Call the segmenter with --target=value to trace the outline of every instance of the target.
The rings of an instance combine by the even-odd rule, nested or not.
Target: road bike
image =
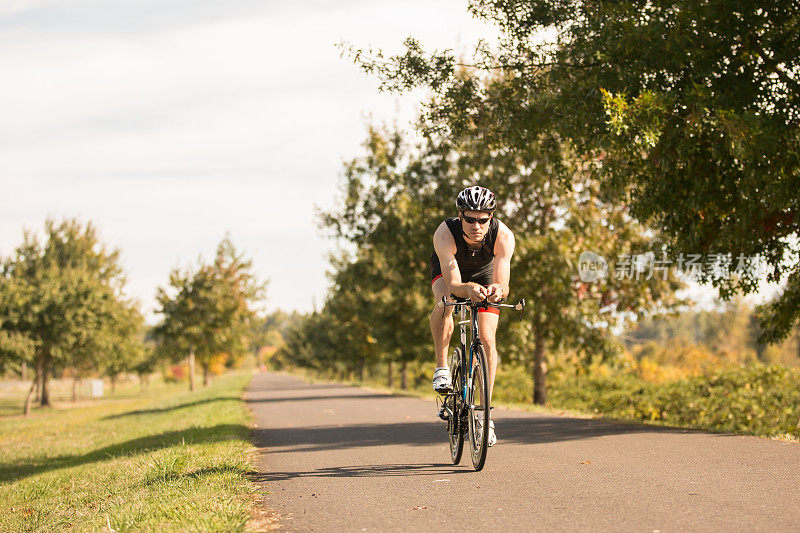
[[[525,304],[524,299],[515,305],[500,303],[492,303],[485,300],[481,302],[459,299],[448,301],[446,296],[438,304],[444,311],[447,306],[454,306],[460,331],[460,345],[453,352],[450,359],[451,381],[451,390],[440,397],[441,401],[439,416],[447,422],[448,437],[453,464],[459,464],[462,456],[465,434],[468,435],[473,466],[476,471],[480,471],[484,466],[487,454],[490,414],[491,408],[490,404],[487,362],[479,331],[477,316],[479,310],[493,308],[511,308],[523,312]]]

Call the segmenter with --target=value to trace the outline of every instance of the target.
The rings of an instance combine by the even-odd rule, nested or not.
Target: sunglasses
[[[491,220],[491,217],[481,218],[475,218],[462,214],[461,217],[463,220],[469,224],[480,223],[478,224],[483,225],[487,223]]]

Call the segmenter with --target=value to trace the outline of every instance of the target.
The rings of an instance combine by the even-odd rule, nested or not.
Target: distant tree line
[[[0,373],[31,371],[33,379],[25,402],[24,413],[29,413],[33,404],[51,406],[49,381],[58,371],[69,370],[73,380],[73,401],[77,394],[77,384],[80,378],[92,375],[107,376],[113,386],[120,375],[132,372],[146,377],[160,366],[188,358],[191,367],[197,359],[207,384],[210,365],[215,358],[233,362],[249,349],[252,330],[261,318],[255,313],[254,304],[263,297],[265,285],[257,283],[249,261],[244,260],[228,237],[221,242],[213,262],[206,264],[199,260],[196,267],[171,272],[169,286],[158,291],[160,322],[155,328],[147,328],[137,302],[126,295],[124,274],[119,259],[119,251],[110,249],[100,241],[95,226],[74,220],[55,221],[47,220],[43,240],[30,231],[24,232],[22,244],[9,256],[0,258]]]
[[[742,363],[758,361],[768,364],[775,363],[800,367],[800,330],[796,330],[786,339],[779,343],[766,344],[761,341],[762,333],[755,309],[739,298],[723,303],[718,309],[704,310],[689,310],[674,316],[651,317],[641,321],[630,331],[624,333],[622,337],[627,348],[639,358],[656,355],[664,362],[670,362],[670,354],[661,351],[669,352],[671,346],[678,344],[686,346],[702,346],[721,358],[732,363]]]

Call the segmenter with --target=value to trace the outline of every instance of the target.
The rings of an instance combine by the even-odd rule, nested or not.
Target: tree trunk
[[[204,387],[208,386],[209,382],[209,370],[208,365],[202,365],[203,375],[203,385]]]
[[[195,357],[194,347],[191,347],[189,355],[189,386],[191,392],[195,390]]]
[[[546,323],[546,318],[542,316],[534,318],[532,322],[534,338],[533,377],[533,403],[539,405],[544,405],[547,399],[546,380],[545,346],[544,323]],[[540,229],[541,235],[547,235],[549,230],[549,223],[553,208],[547,201],[541,200],[541,209]],[[549,295],[547,289],[543,288],[540,295],[540,300],[544,305],[549,299]]]
[[[796,340],[797,344],[797,357],[800,358],[800,328],[798,328],[795,333]],[[800,421],[798,424],[800,425]]]
[[[38,387],[39,378],[38,373],[34,375],[34,379],[28,392],[25,403],[24,408],[24,413],[23,411],[24,416],[28,416],[30,413],[32,400],[34,396],[34,393]]]
[[[73,373],[72,396],[72,401],[73,403],[77,401],[77,387],[79,379],[78,373],[77,369],[73,369]]]
[[[117,382],[117,376],[115,375],[110,377],[111,394],[113,395],[115,392],[116,380]]]
[[[539,328],[535,328],[534,333],[534,337],[533,386],[533,402],[538,405],[544,405],[547,399],[546,382],[546,374],[547,370],[545,360],[545,341],[544,336]]]
[[[388,361],[388,366],[387,385],[390,389],[394,387],[393,362],[392,360]]]
[[[39,358],[36,363],[35,376],[34,382],[36,385],[35,393],[35,397],[37,401],[40,399],[41,389],[41,385],[42,365],[41,358]]]
[[[49,399],[48,382],[50,367],[49,355],[45,351],[42,355],[41,374],[41,398],[40,403],[41,407],[52,406]]]
[[[408,386],[407,375],[407,363],[408,362],[404,361],[401,364],[401,389],[403,390],[407,390]]]

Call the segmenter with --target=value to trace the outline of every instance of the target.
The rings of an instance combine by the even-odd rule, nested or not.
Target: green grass
[[[250,378],[249,374],[219,377],[209,388],[189,393],[185,384],[154,385],[148,393],[124,392],[123,396],[76,408],[36,410],[31,417],[0,417],[0,531],[98,530],[109,526],[115,531],[242,531],[251,517],[251,504],[254,488],[250,480],[250,416],[240,396]]]
[[[106,380],[104,388],[104,396],[100,398],[89,398],[88,383],[84,381],[79,388],[78,401],[77,405],[84,405],[88,403],[95,405],[110,403],[116,403],[122,400],[141,398],[141,386],[137,382],[125,381],[118,383],[113,393]],[[20,415],[22,413],[30,381],[23,385],[19,385],[11,392],[5,391],[0,398],[0,417]],[[48,388],[51,401],[56,408],[71,408],[75,406],[72,400],[72,380],[62,380],[52,379]],[[44,412],[48,409],[37,409],[35,398],[32,404],[34,411]],[[153,384],[155,388],[164,387],[163,383],[159,381]]]

